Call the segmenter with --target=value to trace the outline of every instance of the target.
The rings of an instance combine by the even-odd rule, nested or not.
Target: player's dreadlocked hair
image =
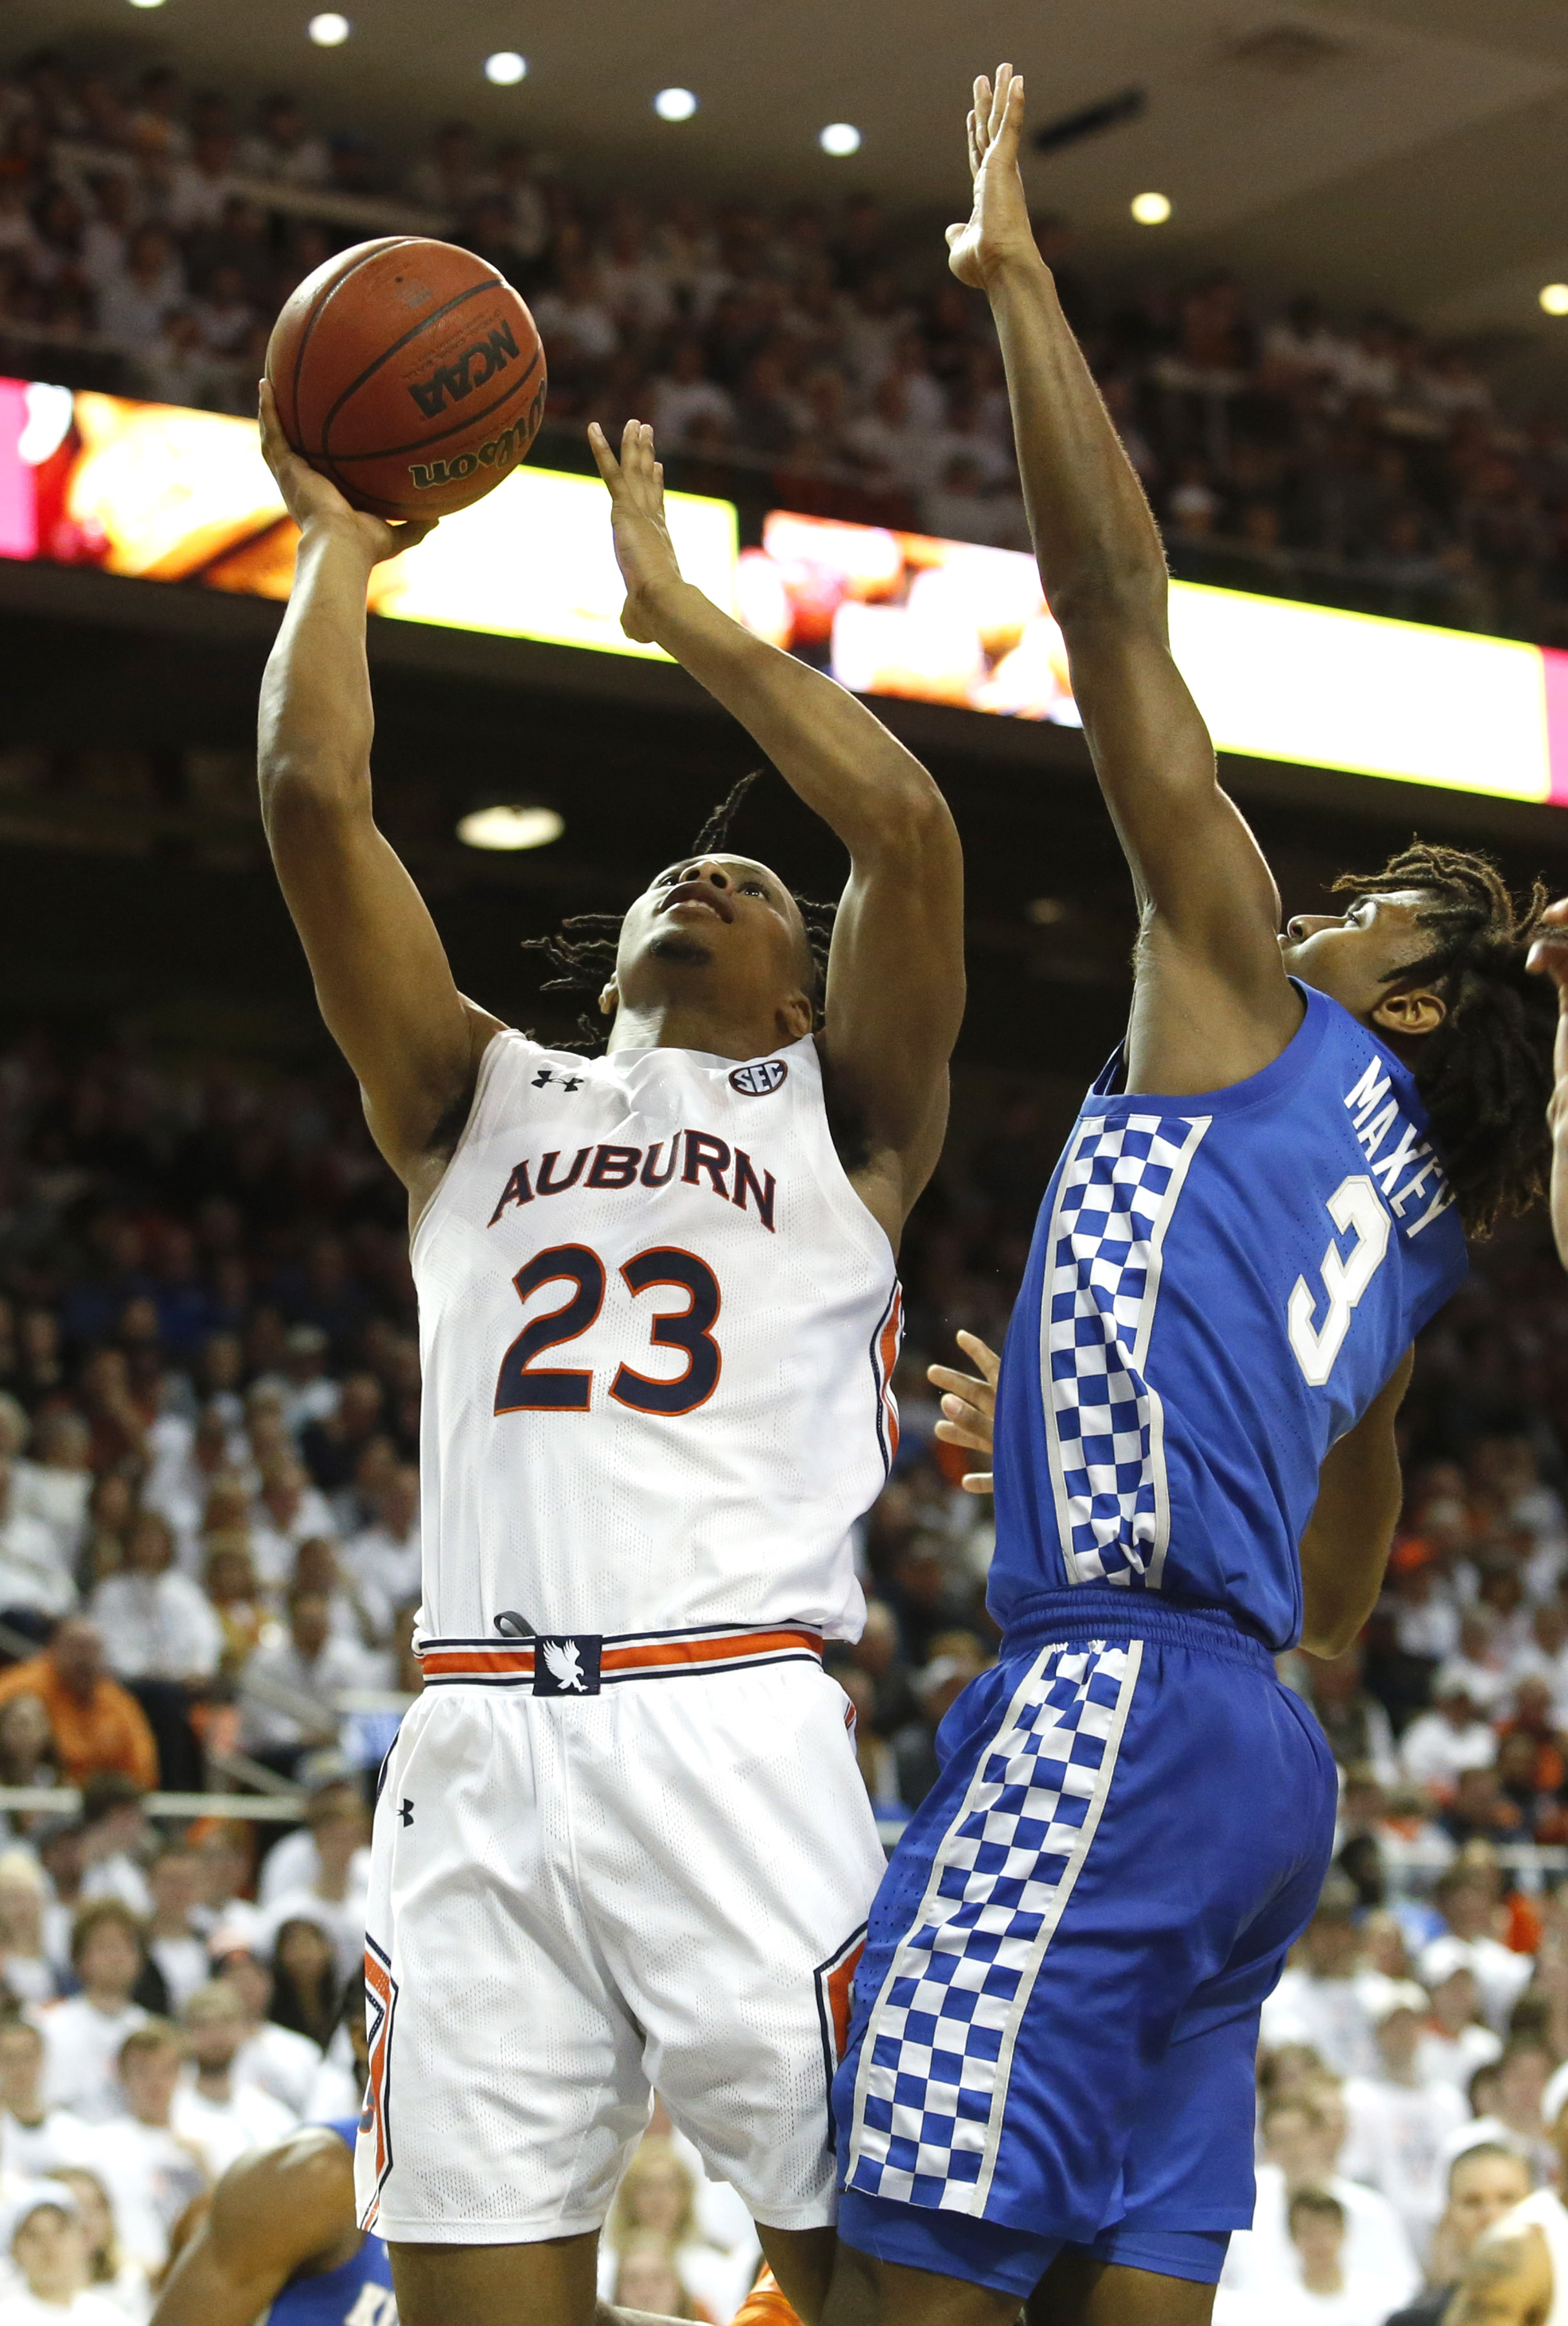
[[[1387,972],[1387,983],[1426,982],[1445,1002],[1443,1023],[1419,1041],[1414,1074],[1430,1118],[1432,1132],[1467,1232],[1482,1235],[1504,1214],[1523,1213],[1545,1190],[1552,1150],[1545,1113],[1553,1085],[1552,1052],[1557,1016],[1557,994],[1552,982],[1529,975],[1524,964],[1549,893],[1538,879],[1525,905],[1517,905],[1494,862],[1481,853],[1414,842],[1373,875],[1344,874],[1335,890],[1359,895],[1391,889],[1420,889],[1427,898],[1416,922],[1433,940],[1422,958]]]
[[[622,916],[597,913],[567,916],[555,934],[523,940],[524,949],[540,951],[558,973],[542,985],[542,992],[566,991],[598,995],[614,973]],[[811,1000],[820,1017],[836,906],[797,897],[814,973]],[[738,810],[764,770],[756,769],[740,777],[709,815],[688,853],[700,858],[721,850],[727,842]],[[579,1015],[580,1038],[553,1044],[558,1048],[593,1053],[602,1048],[608,1030],[603,1020],[584,1010]]]

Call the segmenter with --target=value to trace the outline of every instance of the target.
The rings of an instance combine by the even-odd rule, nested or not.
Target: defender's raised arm
[[[872,1153],[861,1191],[895,1237],[940,1153],[947,1113],[947,1065],[963,1013],[962,860],[956,829],[943,797],[924,768],[845,688],[747,632],[682,577],[664,523],[662,479],[649,426],[628,423],[618,459],[597,425],[589,442],[611,497],[617,553],[628,591],[623,624],[632,637],[656,640],[743,724],[799,796],[830,826],[850,854],[850,875],[835,921],[825,996],[823,1039],[835,1102],[860,1118]]]
[[[366,654],[366,586],[374,565],[423,539],[430,526],[394,526],[352,509],[332,485],[293,452],[282,433],[269,386],[261,388],[263,449],[302,534],[293,592],[264,678],[259,717],[258,765],[264,822],[281,886],[307,954],[323,1017],[360,1084],[372,1135],[419,1206],[435,1183],[469,1108],[480,1055],[498,1023],[459,995],[439,934],[412,879],[374,821],[369,768],[374,720]]]
[[[975,203],[970,221],[949,228],[951,264],[960,280],[988,293],[1004,354],[1024,488],[1044,594],[1066,643],[1075,693],[1096,770],[1134,876],[1143,925],[1140,973],[1128,1045],[1128,1087],[1180,1093],[1239,1080],[1270,1062],[1294,1033],[1302,1011],[1280,965],[1277,898],[1270,872],[1239,813],[1217,783],[1211,740],[1169,649],[1165,560],[1155,523],[1057,299],[1052,277],[1034,242],[1017,159],[1023,119],[1023,81],[1003,64],[995,85],[979,79],[968,126]]]

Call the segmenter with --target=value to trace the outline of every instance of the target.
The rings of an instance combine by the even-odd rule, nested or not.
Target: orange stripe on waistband
[[[603,1647],[600,1670],[605,1676],[714,1664],[735,1664],[803,1651],[821,1660],[822,1635],[803,1627],[783,1627],[765,1632],[746,1632],[690,1639],[670,1639]],[[531,1646],[468,1646],[450,1649],[433,1646],[419,1651],[424,1678],[515,1675],[524,1679],[535,1673],[535,1650]]]

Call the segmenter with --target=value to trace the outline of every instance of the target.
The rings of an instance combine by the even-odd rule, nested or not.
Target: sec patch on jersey
[[[740,1094],[751,1096],[771,1095],[784,1085],[789,1072],[787,1063],[780,1058],[766,1061],[748,1063],[733,1070],[728,1076],[730,1086]]]

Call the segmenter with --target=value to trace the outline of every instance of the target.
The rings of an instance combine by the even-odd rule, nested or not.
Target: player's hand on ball
[[[588,437],[598,469],[610,493],[614,548],[627,594],[620,620],[625,635],[639,644],[655,641],[654,605],[660,589],[682,580],[665,520],[663,469],[654,455],[654,432],[649,424],[633,420],[626,423],[618,461],[598,423],[589,423]]]
[[[943,1442],[988,1455],[992,1449],[996,1391],[1001,1359],[977,1335],[960,1330],[956,1336],[960,1347],[977,1367],[977,1375],[969,1375],[941,1364],[928,1367],[928,1380],[942,1392],[942,1419],[937,1424],[935,1435]],[[965,1490],[979,1495],[992,1493],[992,1473],[988,1471],[970,1473],[961,1481]]]
[[[983,75],[974,82],[974,104],[967,121],[969,156],[973,183],[973,207],[970,221],[947,228],[951,271],[968,286],[984,290],[994,271],[1010,257],[1036,254],[1018,162],[1023,120],[1024,82],[1007,63],[998,66],[995,86]]]
[[[331,480],[320,473],[289,443],[279,420],[273,390],[265,379],[260,383],[258,414],[264,455],[283,497],[289,513],[303,534],[312,526],[335,525],[352,532],[366,550],[371,563],[378,563],[420,544],[435,528],[436,519],[391,523],[371,514],[354,509]]]

